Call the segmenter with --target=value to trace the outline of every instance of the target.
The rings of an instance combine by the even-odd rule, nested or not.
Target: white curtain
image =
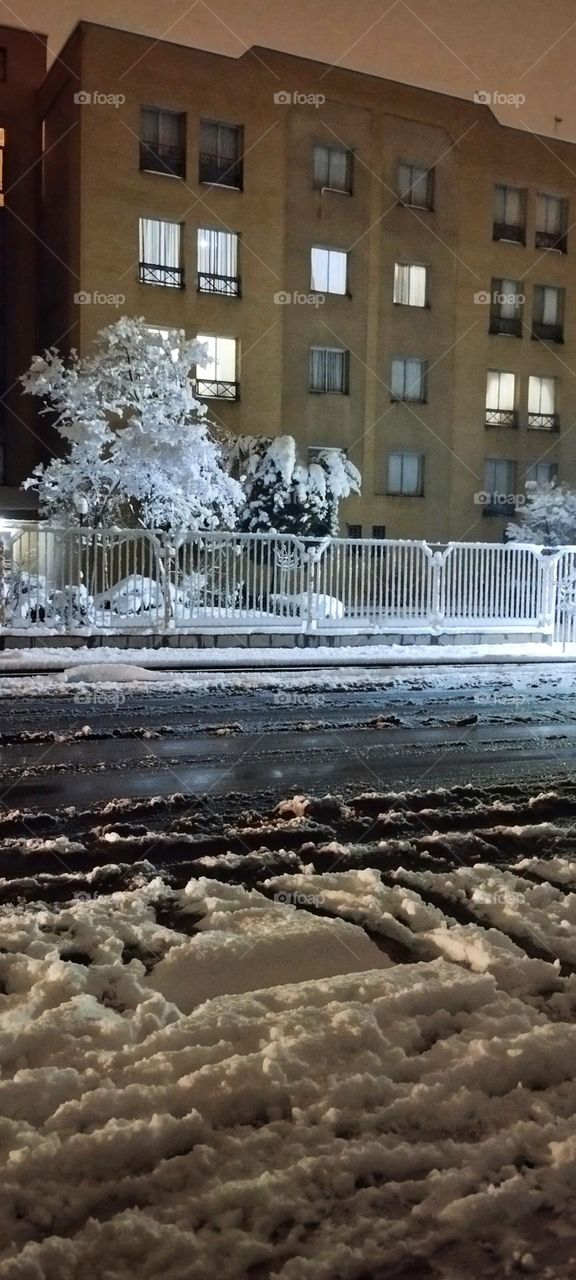
[[[555,379],[551,377],[530,376],[529,381],[528,407],[529,413],[542,414],[553,414],[555,410]]]
[[[310,386],[312,390],[330,393],[346,393],[346,352],[342,349],[320,348],[310,348]]]
[[[505,224],[511,227],[522,227],[524,222],[524,194],[522,190],[517,188],[498,185],[496,189],[496,222]]]
[[[507,494],[516,492],[516,465],[513,461],[502,459],[485,459],[485,481],[484,488],[490,494]]]
[[[566,220],[565,215],[566,203],[564,198],[543,194],[539,194],[537,205],[537,228],[549,234],[561,234],[564,229]]]
[[[140,218],[140,263],[172,268],[179,268],[181,264],[181,224],[142,218]]]
[[[486,405],[487,409],[513,410],[515,406],[515,374],[505,372],[489,370],[487,376]]]
[[[231,277],[237,277],[238,249],[238,236],[234,233],[201,228],[198,231],[198,271],[212,275]]]
[[[500,315],[504,318],[516,318],[518,311],[518,305],[517,300],[519,292],[518,282],[510,279],[501,279],[499,291],[503,299],[499,305]]]
[[[388,491],[392,494],[416,495],[421,492],[422,464],[421,455],[412,453],[394,453],[389,455],[388,466]]]
[[[538,289],[537,302],[537,308],[541,313],[540,318],[543,324],[557,325],[559,318],[559,290],[552,287],[544,286]]]
[[[424,307],[426,303],[427,268],[416,264],[404,264],[396,263],[394,275],[394,302],[406,305]]]
[[[422,360],[407,358],[398,358],[392,360],[391,375],[391,391],[393,398],[410,401],[421,401],[424,397],[425,364]]]
[[[399,164],[398,188],[399,196],[407,204],[424,209],[429,206],[430,184],[430,171],[423,166],[406,164]]]
[[[316,291],[327,293],[345,294],[347,289],[347,252],[316,247],[311,249],[311,288]]]
[[[349,191],[349,153],[346,149],[316,145],[314,149],[314,185],[319,188],[331,188],[336,190]]]

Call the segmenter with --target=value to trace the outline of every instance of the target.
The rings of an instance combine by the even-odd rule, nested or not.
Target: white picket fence
[[[576,604],[576,547],[555,551],[526,545],[461,542],[440,547],[416,540],[302,539],[293,536],[222,533],[183,533],[171,539],[159,532],[119,529],[54,529],[31,523],[18,523],[0,532],[0,629],[6,632],[89,634],[108,632],[276,632],[341,634],[352,631],[388,634],[529,632],[570,641],[574,640]]]

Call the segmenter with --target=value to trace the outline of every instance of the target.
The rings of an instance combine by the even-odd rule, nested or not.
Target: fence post
[[[158,555],[163,579],[163,626],[165,631],[170,628],[172,617],[172,591],[171,568],[171,556],[172,548],[170,544],[170,534],[160,536]],[[174,583],[174,609],[176,605],[176,587]]]
[[[441,551],[436,551],[431,554],[430,562],[431,582],[431,625],[435,628],[439,627],[443,619],[444,613],[442,594],[444,558],[444,553]]]
[[[549,633],[548,638],[550,642],[553,638],[555,628],[558,599],[558,571],[561,552],[557,551],[551,554],[540,552],[539,557],[541,563],[543,580],[542,599],[542,613],[540,621],[541,627],[547,629]]]
[[[4,627],[6,623],[6,551],[4,538],[0,533],[0,626]]]

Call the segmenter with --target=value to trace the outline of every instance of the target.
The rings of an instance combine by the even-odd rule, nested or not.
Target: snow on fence
[[[116,631],[186,632],[253,631],[344,633],[351,630],[381,633],[415,633],[523,631],[572,640],[576,626],[576,547],[557,551],[517,544],[453,543],[440,547],[414,540],[300,539],[295,536],[223,533],[168,535],[135,529],[56,529],[30,523],[17,523],[0,532],[0,625],[3,630],[81,634]]]

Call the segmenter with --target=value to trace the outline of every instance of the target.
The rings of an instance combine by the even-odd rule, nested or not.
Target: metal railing
[[[484,633],[520,631],[551,637],[566,632],[568,582],[573,582],[576,602],[576,548],[555,551],[521,544],[453,543],[440,547],[416,540],[341,538],[310,539],[286,535],[184,532],[176,536],[136,529],[56,529],[37,524],[16,522],[0,533],[0,623],[3,631],[86,634],[144,631],[344,633],[351,630],[381,633]]]
[[[241,296],[240,278],[237,276],[230,276],[198,271],[198,292],[203,293],[213,293],[222,294],[228,296]]]
[[[184,146],[141,140],[140,145],[140,170],[164,174],[181,178],[185,178],[186,158],[186,151]]]
[[[518,415],[516,409],[495,409],[487,407],[485,413],[485,426],[507,426],[518,427]]]
[[[139,267],[139,282],[145,284],[158,285],[181,289],[184,287],[184,269],[180,267],[167,266],[163,264],[154,264],[146,262],[140,262]]]

